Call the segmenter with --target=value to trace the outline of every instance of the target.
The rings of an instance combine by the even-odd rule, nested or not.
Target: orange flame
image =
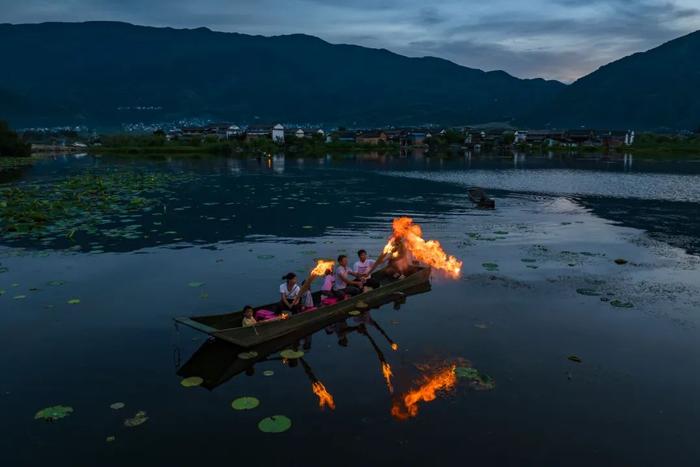
[[[454,372],[456,365],[451,365],[430,376],[426,377],[420,386],[411,390],[394,402],[391,411],[392,416],[397,419],[404,421],[416,416],[418,413],[418,402],[429,402],[436,399],[438,391],[449,391],[455,387],[457,380],[456,376]]]
[[[319,406],[322,410],[326,406],[333,410],[335,409],[335,403],[332,395],[328,392],[323,384],[319,381],[315,381],[312,385],[312,389],[314,393],[318,396],[319,400]]]
[[[382,370],[389,392],[393,394],[394,389],[391,380],[391,378],[393,375],[391,368],[389,364],[385,362],[382,362]]]
[[[436,269],[444,271],[450,276],[454,278],[459,277],[462,265],[462,262],[455,257],[446,254],[437,240],[424,240],[422,237],[422,230],[420,226],[413,223],[412,219],[408,217],[394,218],[392,225],[393,233],[383,250],[384,255],[390,254],[395,258],[399,255],[397,243],[400,242],[409,250],[416,259]]]
[[[333,260],[328,260],[320,259],[316,261],[316,266],[311,270],[310,275],[313,276],[321,276],[325,275],[326,270],[332,269],[335,263]]]
[[[393,351],[397,351],[399,347],[397,343],[391,343],[391,348]]]

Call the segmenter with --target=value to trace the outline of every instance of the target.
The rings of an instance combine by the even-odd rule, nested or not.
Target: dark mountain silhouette
[[[0,51],[9,69],[0,74],[0,115],[14,124],[66,123],[109,124],[124,122],[199,117],[251,122],[256,116],[262,121],[299,121],[347,124],[473,123],[495,121],[512,121],[548,102],[566,86],[556,81],[518,79],[502,71],[488,72],[467,68],[439,58],[409,58],[384,50],[348,45],[334,45],[312,36],[292,35],[268,37],[216,32],[204,28],[192,29],[153,28],[113,22],[0,25]]]
[[[559,127],[576,127],[580,126],[597,127],[653,129],[669,128],[678,129],[694,129],[700,127],[700,30],[666,43],[647,52],[637,53],[606,65],[568,86],[551,104],[535,110],[525,121],[530,123],[549,124]]]
[[[124,122],[172,120],[182,118],[206,118],[245,122],[264,121],[311,122],[344,125],[472,124],[490,122],[509,122],[521,126],[636,128],[697,128],[700,124],[700,31],[614,62],[567,86],[556,81],[518,79],[501,71],[488,72],[464,67],[436,57],[410,58],[381,49],[331,44],[315,37],[300,34],[268,37],[210,31],[206,28],[190,29],[155,28],[112,22],[0,25],[0,50],[5,68],[0,75],[0,115],[14,126],[65,124],[108,126]]]

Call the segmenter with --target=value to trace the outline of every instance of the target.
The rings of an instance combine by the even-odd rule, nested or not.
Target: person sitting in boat
[[[352,274],[362,282],[364,287],[369,287],[373,289],[379,287],[379,281],[371,277],[371,272],[374,270],[375,260],[368,258],[366,250],[361,249],[357,252],[358,260],[354,264]]]
[[[321,295],[325,298],[333,296],[333,290],[334,278],[332,269],[326,269],[324,279],[321,289]]]
[[[388,274],[395,278],[402,278],[411,264],[412,258],[410,251],[405,247],[400,239],[396,239],[393,244],[394,250],[393,254],[384,256],[383,260],[389,260],[385,270],[387,274]],[[375,263],[374,267],[370,269],[370,273],[378,265]]]
[[[306,287],[306,291],[302,293],[300,298],[300,302],[302,306],[302,310],[304,311],[315,308],[315,304],[314,303],[312,294],[310,290]],[[306,279],[301,284],[301,288],[303,291]]]
[[[242,327],[247,327],[254,326],[257,322],[254,316],[254,311],[253,306],[247,305],[244,307],[243,314],[244,314],[242,322]]]
[[[301,311],[300,296],[301,288],[297,282],[297,277],[295,273],[289,272],[282,278],[285,282],[282,283],[279,288],[281,298],[278,308],[278,314],[288,310],[294,313]]]
[[[346,294],[352,296],[360,294],[362,291],[362,282],[358,280],[353,280],[351,276],[351,272],[348,268],[348,259],[346,255],[340,255],[337,259],[338,264],[335,268],[333,291],[334,295],[339,299],[344,299]]]

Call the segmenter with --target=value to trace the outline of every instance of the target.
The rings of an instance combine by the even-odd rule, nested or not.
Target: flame
[[[455,257],[446,254],[437,240],[424,240],[422,237],[422,230],[420,226],[413,223],[412,219],[408,217],[394,218],[392,225],[393,233],[383,250],[384,255],[390,255],[395,258],[399,256],[399,242],[418,260],[434,268],[445,272],[450,276],[454,278],[459,277],[462,265],[462,262]]]
[[[393,375],[391,368],[389,364],[385,362],[382,362],[382,372],[384,377],[386,381],[387,386],[390,393],[393,393],[394,389],[391,380],[391,378]]]
[[[391,348],[393,351],[397,351],[399,347],[397,343],[391,343]]]
[[[323,384],[319,381],[315,381],[312,385],[312,389],[314,393],[318,396],[319,400],[319,406],[322,410],[327,405],[331,410],[335,410],[335,403],[332,395],[328,392]]]
[[[316,261],[316,266],[311,270],[310,275],[313,276],[321,276],[325,275],[326,270],[332,269],[335,263],[333,260],[328,260],[320,259]]]
[[[399,399],[394,402],[391,411],[392,416],[397,419],[403,421],[416,416],[418,413],[418,402],[429,402],[436,399],[438,391],[449,391],[455,387],[457,380],[456,376],[454,372],[456,365],[452,365],[441,370],[430,376],[427,376],[420,386],[407,392]]]

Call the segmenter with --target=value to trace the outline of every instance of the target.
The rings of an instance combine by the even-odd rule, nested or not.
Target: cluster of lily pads
[[[270,433],[279,433],[284,432],[290,429],[292,425],[291,419],[284,415],[273,415],[259,420],[258,428],[261,432]],[[231,402],[231,409],[239,411],[244,411],[256,409],[260,404],[260,400],[251,396],[243,396],[235,399]],[[204,379],[198,376],[192,376],[182,379],[180,383],[183,387],[189,388],[196,387],[204,383]],[[304,352],[292,349],[285,349],[280,352],[280,356],[285,360],[298,359],[304,357]],[[258,353],[254,351],[243,352],[238,354],[238,358],[245,360],[249,360],[258,357]],[[274,375],[274,371],[270,370],[265,370],[262,375],[269,377]]]
[[[6,241],[29,239],[47,245],[56,240],[74,240],[79,233],[117,238],[137,238],[141,236],[139,225],[123,225],[135,222],[142,213],[158,208],[166,194],[170,194],[174,184],[187,180],[187,175],[172,173],[143,173],[119,169],[99,173],[86,173],[56,180],[31,182],[0,187],[0,238]]]
[[[454,368],[454,373],[458,378],[467,380],[471,387],[478,390],[490,390],[495,388],[495,381],[491,377],[480,372],[477,369],[470,367],[463,366]]]

